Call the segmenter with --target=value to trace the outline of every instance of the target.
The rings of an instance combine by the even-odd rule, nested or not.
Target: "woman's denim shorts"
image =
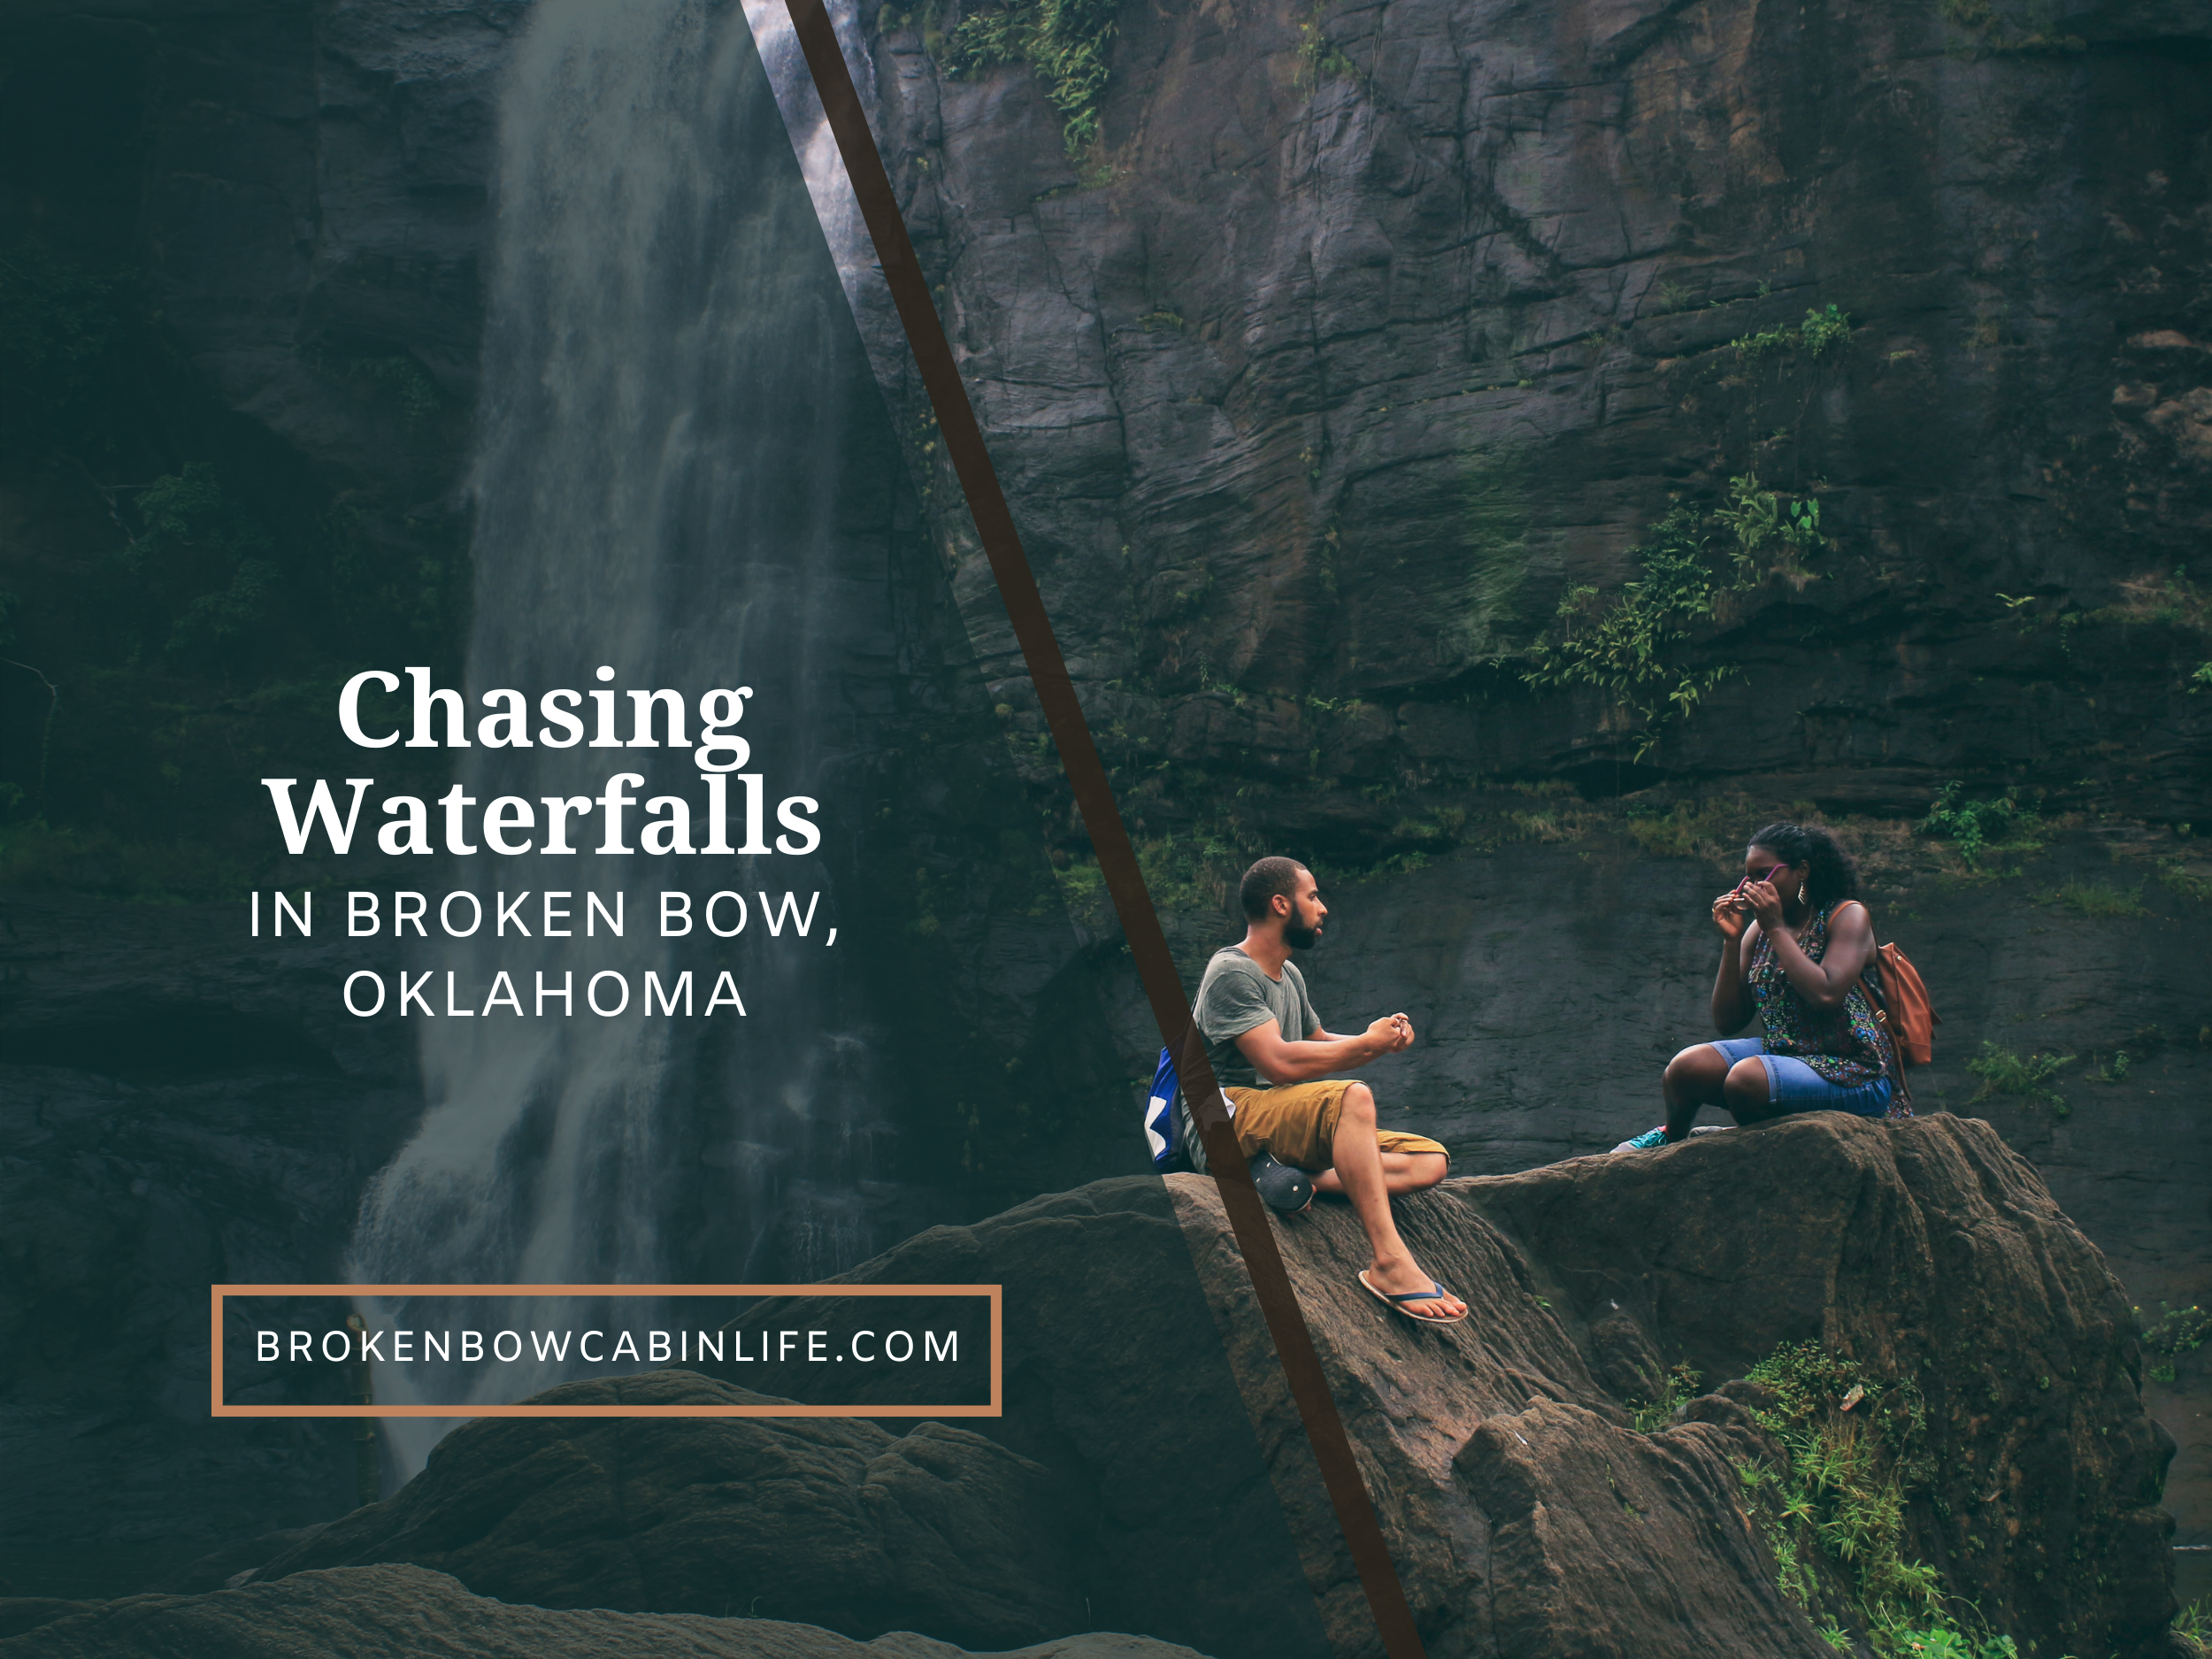
[[[1780,1105],[1790,1110],[1838,1110],[1869,1117],[1885,1116],[1892,1094],[1892,1081],[1886,1075],[1857,1087],[1846,1087],[1825,1079],[1803,1061],[1793,1056],[1767,1055],[1763,1039],[1755,1037],[1713,1041],[1709,1045],[1720,1052],[1731,1064],[1748,1057],[1761,1060],[1767,1076],[1770,1103]]]

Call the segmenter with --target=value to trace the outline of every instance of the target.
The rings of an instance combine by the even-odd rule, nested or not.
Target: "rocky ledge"
[[[1354,1281],[1364,1246],[1341,1205],[1278,1222],[1283,1249],[1431,1655],[1826,1658],[1824,1625],[1862,1652],[1881,1617],[1980,1619],[2032,1655],[2171,1655],[2170,1520],[2155,1508],[2170,1445],[2142,1411],[2134,1325],[2103,1260],[1988,1125],[1940,1115],[1897,1126],[1823,1114],[1638,1156],[1580,1158],[1517,1176],[1455,1180],[1401,1205],[1408,1241],[1477,1311],[1464,1325],[1426,1329],[1381,1310]],[[6,1655],[139,1651],[170,1620],[162,1651],[263,1651],[349,1596],[438,1631],[483,1629],[481,1652],[559,1652],[590,1624],[595,1652],[839,1653],[910,1628],[970,1645],[1061,1640],[1097,1624],[1223,1655],[1380,1651],[1210,1182],[1101,1181],[963,1228],[933,1228],[849,1275],[857,1281],[1004,1285],[1006,1415],[964,1425],[727,1419],[478,1421],[452,1434],[411,1486],[195,1596],[13,1607]],[[548,1400],[740,1398],[726,1379],[664,1371],[572,1385]],[[748,1323],[832,1317],[801,1302],[757,1308]],[[743,1611],[837,1632],[797,1638]]]

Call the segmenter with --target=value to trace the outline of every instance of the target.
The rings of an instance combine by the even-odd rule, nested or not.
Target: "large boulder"
[[[452,1577],[413,1566],[395,1565],[306,1572],[268,1584],[194,1595],[148,1594],[66,1611],[0,1645],[8,1659],[288,1659],[308,1654],[332,1659],[964,1659],[964,1649],[912,1633],[894,1633],[864,1643],[815,1626],[745,1617],[718,1618],[514,1606],[472,1594]],[[1001,1659],[1197,1659],[1187,1649],[1128,1635],[1086,1634],[1026,1647]]]
[[[2159,1482],[2172,1446],[2143,1413],[2131,1310],[2100,1256],[1988,1125],[1940,1114],[1894,1125],[1825,1113],[1709,1136],[1653,1155],[1583,1158],[1518,1175],[1455,1181],[1399,1204],[1402,1229],[1425,1264],[1475,1306],[1464,1325],[1424,1329],[1386,1312],[1356,1282],[1367,1250],[1354,1217],[1337,1204],[1276,1224],[1285,1256],[1431,1655],[1819,1655],[1832,1651],[1778,1583],[1739,1470],[1778,1450],[1738,1397],[1701,1396],[1655,1433],[1637,1432],[1628,1406],[1660,1396],[1664,1369],[1686,1363],[1717,1387],[1785,1343],[1812,1341],[1925,1400],[1927,1479],[1905,1513],[1904,1555],[1932,1564],[1996,1626],[2045,1652],[2162,1653],[2173,1603]],[[1004,1283],[1009,1378],[1062,1405],[1056,1447],[1023,1446],[1106,1494],[1190,1493],[1180,1513],[1157,1507],[1123,1537],[1194,1564],[1223,1548],[1204,1455],[1179,1428],[1171,1394],[1210,1363],[1211,1346],[1153,1319],[1141,1286],[1177,1281],[1175,1253],[1106,1220],[1149,1184],[1136,1179],[1040,1200],[968,1229],[933,1229],[848,1276],[854,1280]],[[1172,1176],[1167,1185],[1336,1653],[1379,1653],[1371,1622],[1210,1181]],[[748,1316],[760,1325],[833,1319],[834,1309],[781,1303]],[[1033,1438],[1037,1416],[1012,1410],[979,1432]]]
[[[1516,1176],[1456,1180],[1398,1205],[1403,1233],[1425,1265],[1474,1305],[1464,1325],[1424,1328],[1380,1307],[1356,1281],[1367,1246],[1349,1210],[1334,1203],[1275,1223],[1284,1256],[1430,1655],[1436,1659],[1821,1659],[1831,1652],[1804,1607],[1849,1624],[1843,1564],[1810,1559],[1786,1593],[1773,1519],[1754,1494],[1759,1470],[1784,1473],[1771,1388],[1744,1375],[1786,1344],[1809,1344],[1863,1375],[1917,1449],[1880,1476],[1901,1483],[1896,1546],[2028,1652],[2147,1658],[2170,1651],[2170,1521],[2154,1507],[2170,1447],[2143,1414],[2131,1311],[2100,1256],[1988,1125],[1939,1115],[1896,1125],[1823,1113],[1642,1155],[1585,1158]],[[1006,1415],[892,1433],[861,1421],[482,1421],[457,1432],[403,1494],[315,1535],[261,1570],[256,1583],[341,1564],[411,1561],[504,1599],[702,1613],[757,1611],[866,1635],[909,1626],[974,1646],[1112,1625],[1222,1653],[1377,1655],[1381,1647],[1211,1182],[1184,1176],[1100,1182],[961,1228],[933,1228],[847,1276],[853,1282],[1002,1285]],[[547,1401],[758,1399],[685,1372],[558,1389]],[[833,1325],[843,1309],[825,1298],[757,1306],[746,1327]],[[859,1396],[887,1406],[915,1382],[882,1373]]]
[[[1856,1361],[1871,1377],[1910,1381],[1924,1399],[1931,1471],[1908,1520],[1910,1550],[2022,1642],[2047,1652],[2162,1652],[2171,1615],[2170,1518],[2156,1507],[2173,1441],[2142,1409],[2140,1354],[2130,1304],[2098,1250],[2054,1203],[2033,1169],[1985,1123],[1938,1113],[1895,1126],[1831,1113],[1789,1118],[1758,1131],[1708,1135],[1653,1156],[1579,1159],[1518,1175],[1455,1183],[1457,1197],[1522,1243],[1597,1351],[1622,1327],[1640,1328],[1669,1361],[1686,1361],[1716,1384],[1782,1343],[1811,1340]]]

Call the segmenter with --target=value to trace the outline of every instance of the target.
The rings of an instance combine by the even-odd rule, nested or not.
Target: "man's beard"
[[[1320,942],[1323,932],[1322,925],[1308,928],[1289,922],[1284,928],[1284,940],[1294,950],[1310,950]]]

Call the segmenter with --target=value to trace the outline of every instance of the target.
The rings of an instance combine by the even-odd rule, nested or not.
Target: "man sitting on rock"
[[[1358,1279],[1371,1294],[1421,1323],[1452,1323],[1465,1318],[1467,1307],[1419,1267],[1395,1229],[1389,1198],[1436,1185],[1447,1173],[1448,1153],[1428,1137],[1378,1128],[1374,1094],[1366,1085],[1328,1075],[1409,1048],[1415,1033],[1403,1012],[1377,1019],[1360,1035],[1339,1036],[1322,1028],[1291,953],[1318,944],[1327,912],[1310,872],[1290,857],[1259,859],[1243,876],[1240,895],[1248,929],[1242,941],[1215,953],[1201,982],[1194,1014],[1217,1078],[1230,1101],[1240,1147],[1248,1158],[1265,1151],[1282,1163],[1315,1173],[1314,1190],[1348,1197],[1368,1235],[1373,1260]]]

